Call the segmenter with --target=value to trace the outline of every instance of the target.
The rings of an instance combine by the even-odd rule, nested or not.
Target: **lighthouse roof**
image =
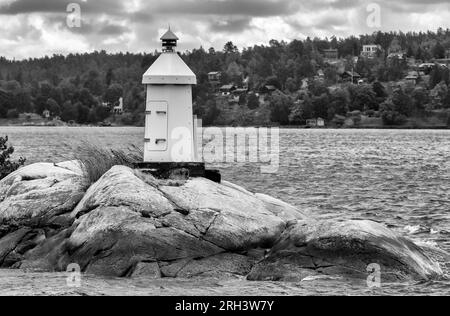
[[[165,41],[166,40],[173,40],[177,41],[180,39],[171,31],[170,27],[169,29],[161,38],[161,40]]]
[[[195,85],[197,82],[195,74],[191,70],[177,53],[172,52],[168,52],[160,55],[158,59],[153,63],[143,76],[143,84],[168,84],[191,85]]]

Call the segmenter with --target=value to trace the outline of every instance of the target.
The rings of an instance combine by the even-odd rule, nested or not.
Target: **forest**
[[[439,29],[435,32],[408,33],[396,32],[377,32],[373,34],[340,38],[309,38],[288,42],[272,40],[266,45],[257,45],[240,50],[230,41],[220,50],[200,48],[179,53],[197,75],[198,85],[194,87],[194,112],[204,120],[204,125],[303,125],[308,119],[320,117],[329,122],[336,122],[352,113],[358,112],[381,117],[385,125],[400,125],[413,117],[428,117],[437,111],[447,115],[447,121],[450,126],[450,95],[449,90],[450,76],[448,67],[437,64],[428,75],[428,79],[412,87],[392,84],[401,81],[412,70],[411,59],[417,64],[448,58],[450,47],[450,30]],[[97,124],[110,120],[119,125],[144,125],[145,99],[144,88],[141,82],[143,74],[161,53],[157,51],[145,54],[125,53],[110,54],[105,51],[91,53],[47,56],[42,58],[22,60],[10,60],[0,57],[0,119],[15,119],[25,112],[41,115],[46,111],[64,122],[75,122],[79,124]],[[211,84],[208,78],[209,72],[221,72],[220,85],[231,84],[241,87],[247,84],[249,92],[239,98],[239,102],[232,106],[218,93],[218,86]],[[341,71],[355,71],[365,80],[363,84],[343,83],[339,81]],[[359,58],[356,62],[353,56],[359,56],[364,45],[376,44],[382,48],[375,58]],[[325,60],[323,50],[336,49],[344,69],[339,69]],[[257,101],[256,95],[267,85],[274,86],[278,90],[266,97],[264,102]],[[111,112],[121,96],[124,100],[124,113],[119,116]],[[389,54],[403,52],[406,59],[390,59]],[[323,78],[317,79],[318,70],[323,73]]]

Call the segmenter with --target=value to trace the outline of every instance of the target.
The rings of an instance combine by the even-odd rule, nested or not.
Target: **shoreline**
[[[303,130],[450,130],[450,126],[426,126],[422,127],[410,126],[375,126],[331,127],[316,127],[294,126],[265,125],[241,126],[229,126],[226,125],[222,126],[203,126],[203,128],[217,127],[220,128],[277,128],[291,130],[296,130],[294,129]],[[0,127],[28,127],[51,128],[120,128],[144,128],[144,126],[134,125],[115,125],[111,126],[91,125],[61,125],[57,126],[49,125],[32,125],[12,124],[4,125],[0,124]]]

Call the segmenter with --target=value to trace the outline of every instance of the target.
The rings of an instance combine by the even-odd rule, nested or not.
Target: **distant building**
[[[364,85],[368,83],[368,80],[365,78],[361,79],[359,79],[357,83],[359,85]]]
[[[246,88],[237,88],[239,89],[235,89],[232,93],[234,95],[240,96],[248,93],[248,89]]]
[[[232,84],[228,85],[225,85],[221,87],[220,87],[219,91],[221,92],[223,96],[226,96],[232,94],[233,91],[236,90],[236,86]]]
[[[43,115],[42,116],[46,119],[50,119],[51,115],[51,112],[50,111],[46,109],[46,110],[43,111]]]
[[[311,119],[306,121],[307,126],[312,127],[325,127],[325,120],[321,118],[317,118],[315,119]]]
[[[405,82],[408,84],[416,86],[419,81],[420,77],[418,72],[414,71],[415,72],[410,72],[406,78],[405,77]]]
[[[335,61],[339,59],[339,54],[337,49],[326,49],[324,50],[323,51],[323,56],[325,60],[331,61]]]
[[[406,60],[407,58],[407,57],[406,53],[401,52],[397,52],[395,53],[391,53],[387,56],[388,60],[396,60],[394,59],[402,60]]]
[[[344,82],[351,82],[355,84],[357,84],[361,79],[362,78],[361,75],[354,71],[345,71],[342,75],[341,73],[341,77]]]
[[[301,90],[307,90],[309,86],[309,80],[307,79],[302,79]]]
[[[419,71],[423,72],[425,75],[429,75],[436,66],[434,63],[426,63],[419,65]]]
[[[271,85],[266,85],[262,87],[261,86],[260,93],[263,94],[271,94],[276,91],[278,90],[275,86]]]
[[[317,121],[317,127],[325,127],[325,120],[321,118],[318,118]]]
[[[325,80],[325,75],[324,71],[320,69],[321,70],[318,70],[317,74],[315,79],[321,82],[324,82]]]
[[[122,99],[122,96],[119,100],[119,105],[115,106],[113,109],[113,113],[115,114],[122,115],[124,111],[123,97]]]
[[[367,58],[373,58],[377,57],[378,52],[382,50],[382,47],[379,45],[364,45],[361,54],[361,56]]]
[[[208,78],[209,82],[215,84],[220,83],[222,75],[221,72],[212,72],[208,73]]]
[[[231,104],[239,103],[240,99],[242,95],[246,95],[248,93],[248,89],[244,88],[237,88],[231,92],[230,97],[228,101]]]
[[[251,77],[247,76],[243,79],[243,85],[244,89],[247,89],[248,91],[250,84],[250,78]]]

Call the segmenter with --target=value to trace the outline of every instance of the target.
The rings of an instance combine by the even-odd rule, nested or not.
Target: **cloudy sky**
[[[355,35],[381,30],[423,31],[450,27],[450,0],[252,0],[53,0],[0,0],[0,56],[19,59],[57,53],[83,52],[104,49],[109,52],[128,51],[137,52],[152,51],[159,47],[159,38],[169,24],[182,40],[180,49],[191,49],[199,46],[222,48],[225,42],[231,40],[240,47],[268,43],[269,39],[288,40],[296,38]],[[71,3],[78,4],[81,11],[81,27],[69,27],[67,21],[67,9]],[[376,17],[380,10],[380,19]]]

